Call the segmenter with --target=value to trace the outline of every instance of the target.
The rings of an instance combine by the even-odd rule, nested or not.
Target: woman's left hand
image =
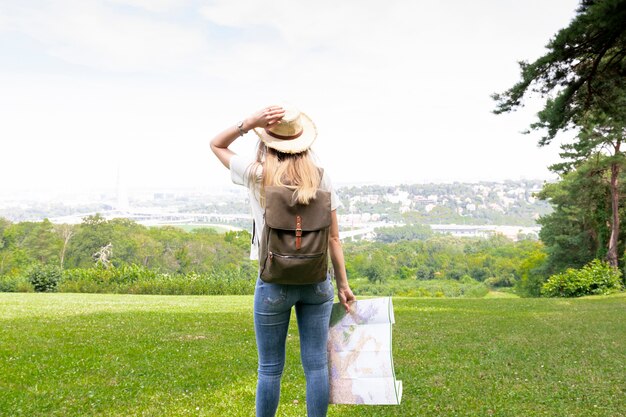
[[[244,129],[249,130],[255,128],[266,128],[279,123],[282,118],[285,114],[285,111],[282,107],[275,105],[263,108],[246,119]]]
[[[352,292],[352,291],[348,285],[346,285],[346,286],[342,288],[338,288],[338,297],[341,304],[342,304],[346,311],[346,313],[350,313],[350,304],[357,300],[356,299],[356,298]]]

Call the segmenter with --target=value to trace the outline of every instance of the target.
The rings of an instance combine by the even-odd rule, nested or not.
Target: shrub
[[[469,275],[466,274],[461,277],[460,282],[463,284],[476,284],[479,282],[473,278]]]
[[[249,267],[226,267],[217,269],[211,272],[201,273],[190,272],[185,274],[171,274],[162,272],[156,269],[150,269],[140,265],[124,265],[117,267],[95,267],[84,269],[78,268],[64,271],[63,279],[59,285],[60,292],[107,293],[156,294],[197,295],[236,295],[253,294],[256,281],[255,270],[251,271]]]
[[[548,266],[546,262],[547,254],[542,251],[533,251],[528,257],[521,262],[519,270],[520,278],[514,285],[515,291],[516,294],[523,297],[537,297],[541,296],[541,289],[546,280],[548,275],[544,270]]]
[[[29,282],[27,277],[23,276],[2,275],[0,278],[0,292],[32,292],[35,290],[30,282]]]
[[[575,269],[569,268],[563,273],[552,275],[542,286],[541,293],[543,296],[554,297],[577,297],[586,295],[601,294],[607,294],[622,290],[621,277],[621,272],[611,267],[608,263],[596,259],[579,269]]]
[[[427,266],[422,264],[423,265],[420,265],[416,268],[415,277],[418,280],[429,280],[434,279],[434,270],[431,268]]]
[[[36,292],[55,292],[57,289],[57,285],[60,280],[62,275],[62,271],[60,267],[56,265],[39,264],[35,264],[27,271],[26,276]]]
[[[490,287],[494,288],[509,287],[514,285],[516,281],[513,274],[503,274],[496,277],[491,277],[484,279],[484,283]]]
[[[372,284],[377,282],[382,283],[386,281],[388,277],[392,275],[394,271],[390,264],[388,258],[387,260],[382,252],[375,252],[369,261],[369,263],[364,269],[363,273],[368,279]]]
[[[485,296],[489,290],[484,284],[476,281],[463,283],[456,280],[450,280],[437,279],[428,281],[408,280],[390,280],[384,283],[372,283],[365,280],[351,280],[351,286],[354,292],[358,294],[372,296],[405,296],[428,297],[465,297],[480,298]]]

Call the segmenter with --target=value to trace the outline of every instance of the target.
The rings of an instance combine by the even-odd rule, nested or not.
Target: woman
[[[317,134],[315,126],[307,116],[291,106],[271,106],[263,109],[217,135],[211,142],[212,150],[225,167],[229,168],[233,182],[248,187],[254,220],[253,236],[258,237],[263,228],[264,189],[268,186],[289,184],[295,188],[295,195],[300,203],[307,204],[314,195],[317,187],[331,193],[331,216],[330,237],[328,247],[335,274],[338,297],[345,309],[349,312],[349,305],[355,298],[348,284],[342,248],[339,238],[336,210],[339,203],[328,176],[315,166],[309,149]],[[298,285],[269,284],[257,277],[254,300],[254,322],[259,362],[256,407],[257,416],[274,416],[279,405],[280,383],[285,361],[285,344],[292,307],[295,307],[301,346],[301,357],[306,378],[306,397],[307,413],[309,417],[326,416],[329,399],[329,381],[327,357],[327,342],[329,321],[334,294],[331,280],[329,276],[323,283]],[[232,142],[252,129],[260,137],[256,161],[246,161],[228,148]],[[258,252],[258,239],[254,238],[250,258],[255,259]]]

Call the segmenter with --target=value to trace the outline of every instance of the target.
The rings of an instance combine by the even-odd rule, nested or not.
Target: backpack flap
[[[330,227],[331,221],[331,209],[330,192],[317,189],[316,198],[311,200],[308,205],[299,204],[294,197],[293,190],[279,186],[269,186],[265,188],[265,199],[266,203],[265,216],[265,221],[267,225],[273,229],[286,230],[297,231],[299,222],[301,231],[305,232],[319,230]]]

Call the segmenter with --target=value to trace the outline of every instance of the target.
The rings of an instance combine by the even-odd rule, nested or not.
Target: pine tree
[[[548,53],[531,63],[520,62],[522,80],[503,93],[492,95],[497,104],[495,114],[513,111],[523,105],[523,99],[533,93],[538,93],[545,101],[544,107],[537,115],[537,121],[531,124],[531,129],[546,132],[539,142],[540,146],[548,145],[560,132],[575,128],[578,132],[575,142],[562,146],[564,161],[551,167],[554,172],[565,173],[599,152],[609,156],[606,169],[609,173],[609,185],[611,196],[610,237],[608,241],[607,259],[613,267],[618,267],[618,253],[620,193],[619,178],[625,159],[622,143],[626,135],[626,0],[584,0],[577,11],[577,15],[569,26],[559,31],[547,45]]]

